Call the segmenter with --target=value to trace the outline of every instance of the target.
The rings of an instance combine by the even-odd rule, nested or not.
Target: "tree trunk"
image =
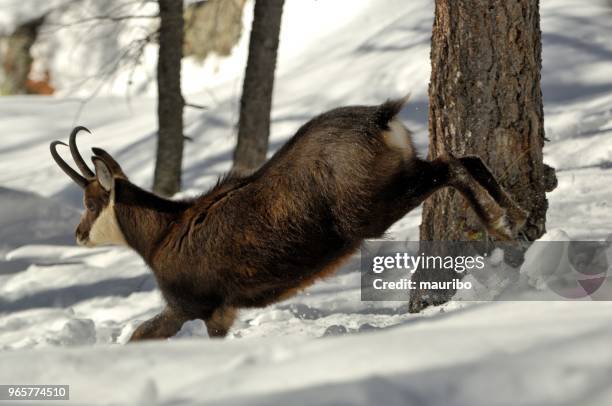
[[[529,215],[522,237],[532,241],[544,234],[547,203],[545,192],[555,187],[554,170],[543,164],[542,150],[544,142],[543,107],[540,83],[541,61],[541,37],[538,0],[436,0],[431,56],[432,71],[429,89],[429,159],[435,158],[446,149],[456,156],[476,155],[486,162],[500,183]],[[485,241],[488,237],[458,191],[446,189],[435,194],[424,203],[420,240],[443,241]],[[423,307],[418,298],[424,292],[414,292],[411,307],[414,312]]]
[[[39,31],[45,20],[45,15],[19,25],[12,34],[6,36],[0,35],[0,95],[35,93],[37,89],[30,89],[28,86],[29,82],[29,77],[33,61],[31,54],[31,49],[37,39]],[[50,94],[48,93],[40,92],[42,94]],[[50,90],[51,87],[47,85]]]
[[[183,108],[184,102],[181,92],[181,65],[183,41],[183,0],[159,0],[160,15],[159,44],[159,52],[157,68],[158,96],[158,133],[157,156],[153,188],[156,193],[166,196],[171,196],[180,190],[183,147]]]
[[[234,169],[238,171],[249,171],[257,168],[265,161],[268,145],[274,76],[276,63],[283,4],[284,0],[256,0],[249,47],[249,52],[240,105],[240,113],[237,146],[234,155]]]

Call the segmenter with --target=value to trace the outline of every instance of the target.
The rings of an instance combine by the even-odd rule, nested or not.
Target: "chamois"
[[[211,190],[197,198],[176,201],[162,198],[131,183],[117,162],[104,149],[92,148],[95,173],[86,164],[76,146],[76,134],[85,127],[76,127],[69,136],[69,149],[81,175],[58,156],[56,148],[60,141],[51,142],[51,154],[62,170],[84,190],[84,213],[76,230],[77,243],[86,246],[108,244],[127,245],[137,252],[153,271],[166,304],[163,312],[137,327],[130,341],[169,337],[175,334],[186,320],[199,318],[205,321],[210,336],[226,336],[239,308],[262,307],[287,298],[333,272],[356,251],[363,239],[380,237],[390,226],[441,187],[454,187],[463,195],[488,231],[499,239],[512,239],[525,222],[526,214],[503,189],[480,158],[472,156],[456,158],[448,152],[430,162],[417,157],[409,131],[397,117],[406,100],[398,99],[374,106],[355,106],[336,108],[310,120],[258,170],[251,174],[230,174],[222,178]]]

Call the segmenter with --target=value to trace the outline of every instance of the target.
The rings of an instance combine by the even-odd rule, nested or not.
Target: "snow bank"
[[[343,404],[426,405],[490,405],[492,401],[499,405],[534,404],[566,404],[603,405],[612,395],[609,385],[609,365],[601,361],[612,357],[611,334],[612,313],[608,303],[496,303],[469,307],[457,312],[444,313],[384,331],[316,340],[272,337],[244,340],[180,340],[169,343],[150,343],[120,347],[85,347],[73,349],[49,349],[26,352],[5,352],[0,355],[1,362],[12,367],[0,369],[0,382],[14,382],[70,384],[71,402],[93,404],[133,404],[144,397],[158,404],[216,404],[223,405],[306,404],[331,405]]]

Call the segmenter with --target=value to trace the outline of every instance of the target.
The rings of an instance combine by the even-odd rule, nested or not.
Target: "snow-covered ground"
[[[80,190],[56,167],[48,153],[49,141],[64,138],[76,122],[92,128],[94,135],[80,137],[81,151],[95,144],[113,153],[133,182],[150,187],[155,149],[155,100],[144,95],[129,98],[107,95],[83,104],[75,97],[3,97],[0,104],[0,384],[70,384],[72,404],[302,404],[477,405],[504,404],[612,405],[612,302],[508,302],[461,305],[453,303],[410,316],[403,302],[361,302],[358,257],[339,272],[290,300],[263,309],[243,311],[226,341],[207,339],[199,322],[191,322],[171,341],[122,346],[136,325],[160,311],[162,303],[152,275],[138,257],[126,250],[115,248],[86,249],[74,246],[72,234],[80,213]],[[271,148],[277,149],[301,124],[321,111],[340,105],[378,103],[387,98],[412,92],[412,102],[402,113],[403,120],[414,130],[418,148],[423,154],[427,146],[427,85],[429,78],[429,42],[434,7],[429,0],[354,1],[348,10],[344,2],[289,0],[285,9],[274,102]],[[548,229],[564,229],[572,238],[603,239],[612,233],[612,7],[607,1],[542,0],[544,52],[543,84],[548,142],[544,159],[558,169],[559,187],[549,195]],[[187,143],[183,177],[186,195],[204,191],[229,167],[247,42],[244,37],[231,57],[217,61],[222,76],[214,76],[215,69],[187,63],[183,80],[188,101],[208,105],[208,111],[186,110],[186,132],[193,140]],[[392,227],[391,236],[398,239],[417,239],[421,212],[417,209]]]

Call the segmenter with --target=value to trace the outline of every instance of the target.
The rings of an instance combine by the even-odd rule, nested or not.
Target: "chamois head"
[[[95,174],[87,165],[78,150],[76,144],[76,135],[81,130],[90,132],[87,128],[78,126],[72,130],[69,139],[69,147],[73,160],[81,171],[82,175],[69,166],[59,155],[56,150],[57,145],[67,145],[60,141],[52,142],[50,146],[51,153],[58,166],[78,185],[84,190],[83,202],[85,210],[81,217],[79,224],[75,232],[77,244],[90,247],[109,244],[124,245],[125,239],[117,221],[114,209],[115,183],[118,178],[127,179],[118,163],[104,150],[97,148],[92,148],[93,155],[92,160],[95,170]]]

